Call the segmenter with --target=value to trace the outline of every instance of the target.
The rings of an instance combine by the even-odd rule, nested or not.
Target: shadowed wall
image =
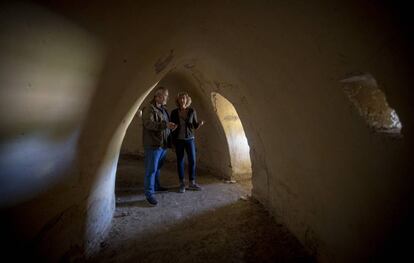
[[[39,1],[33,4],[3,3],[0,9],[0,48],[1,138],[0,161],[1,167],[0,186],[4,235],[12,248],[15,244],[31,247],[48,259],[68,258],[99,252],[99,241],[107,232],[114,208],[114,186],[116,166],[124,135],[136,111],[152,88],[173,69],[183,70],[192,77],[195,96],[210,98],[211,92],[217,92],[232,102],[243,124],[250,147],[252,166],[253,195],[292,231],[310,251],[316,254],[321,262],[364,262],[381,258],[393,244],[401,245],[405,233],[410,233],[412,204],[412,160],[413,108],[411,91],[413,70],[412,42],[408,16],[402,12],[404,7],[373,2],[347,1],[339,4],[328,1],[309,2],[297,1],[282,2],[250,1],[166,2],[64,1]],[[383,89],[389,104],[397,113],[403,126],[403,138],[396,139],[372,132],[350,103],[340,81],[356,71],[370,73]],[[208,142],[222,154],[216,158],[229,158],[222,145],[216,145],[225,138],[218,138]],[[210,104],[201,101],[200,109]]]

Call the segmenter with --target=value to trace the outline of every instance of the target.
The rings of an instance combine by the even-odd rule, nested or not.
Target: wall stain
[[[208,80],[200,71],[190,67],[191,68],[188,68],[191,73],[191,75],[198,85],[198,87],[202,94],[209,97],[210,95],[206,90],[205,86],[206,87],[211,87],[212,85],[211,81]]]
[[[174,57],[174,51],[175,50],[171,49],[169,55],[163,58],[159,58],[155,64],[154,63],[155,72],[158,74],[162,71],[167,67]]]
[[[192,60],[184,64],[184,68],[189,69],[193,69],[196,65],[196,60]]]

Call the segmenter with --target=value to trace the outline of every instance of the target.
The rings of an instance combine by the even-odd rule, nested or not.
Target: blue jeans
[[[144,188],[145,196],[149,197],[153,195],[155,191],[160,185],[159,181],[160,171],[166,157],[167,149],[161,148],[153,148],[149,147],[145,148],[145,152],[144,163],[145,167]]]
[[[180,181],[184,181],[184,150],[187,154],[187,155],[189,167],[188,166],[189,180],[191,181],[195,180],[196,165],[196,161],[195,140],[193,139],[185,140],[181,140],[177,139],[175,144],[177,161],[177,167],[179,178]]]

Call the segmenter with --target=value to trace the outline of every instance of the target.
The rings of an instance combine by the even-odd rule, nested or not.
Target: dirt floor
[[[203,191],[187,191],[182,194],[178,192],[178,182],[175,163],[166,163],[161,172],[161,181],[162,185],[169,188],[169,192],[157,193],[158,206],[154,207],[149,206],[143,194],[143,161],[139,159],[122,158],[118,166],[116,188],[117,207],[112,224],[112,228],[106,240],[101,243],[102,251],[92,262],[275,262],[314,262],[313,258],[306,253],[301,245],[287,230],[284,226],[275,222],[258,202],[250,198],[251,185],[247,182],[237,183],[230,183],[201,172],[197,175],[197,181],[203,187]]]

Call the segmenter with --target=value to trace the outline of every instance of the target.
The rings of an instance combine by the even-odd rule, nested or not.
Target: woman
[[[196,111],[193,108],[189,107],[191,103],[191,97],[185,92],[179,92],[176,99],[177,108],[171,112],[171,122],[175,123],[177,127],[172,133],[172,138],[175,149],[177,160],[177,167],[180,183],[179,193],[185,193],[184,164],[184,150],[187,154],[189,169],[189,185],[188,189],[200,191],[201,187],[195,182],[196,176],[196,158],[195,143],[194,130],[200,128],[204,123],[204,121],[198,122]]]

